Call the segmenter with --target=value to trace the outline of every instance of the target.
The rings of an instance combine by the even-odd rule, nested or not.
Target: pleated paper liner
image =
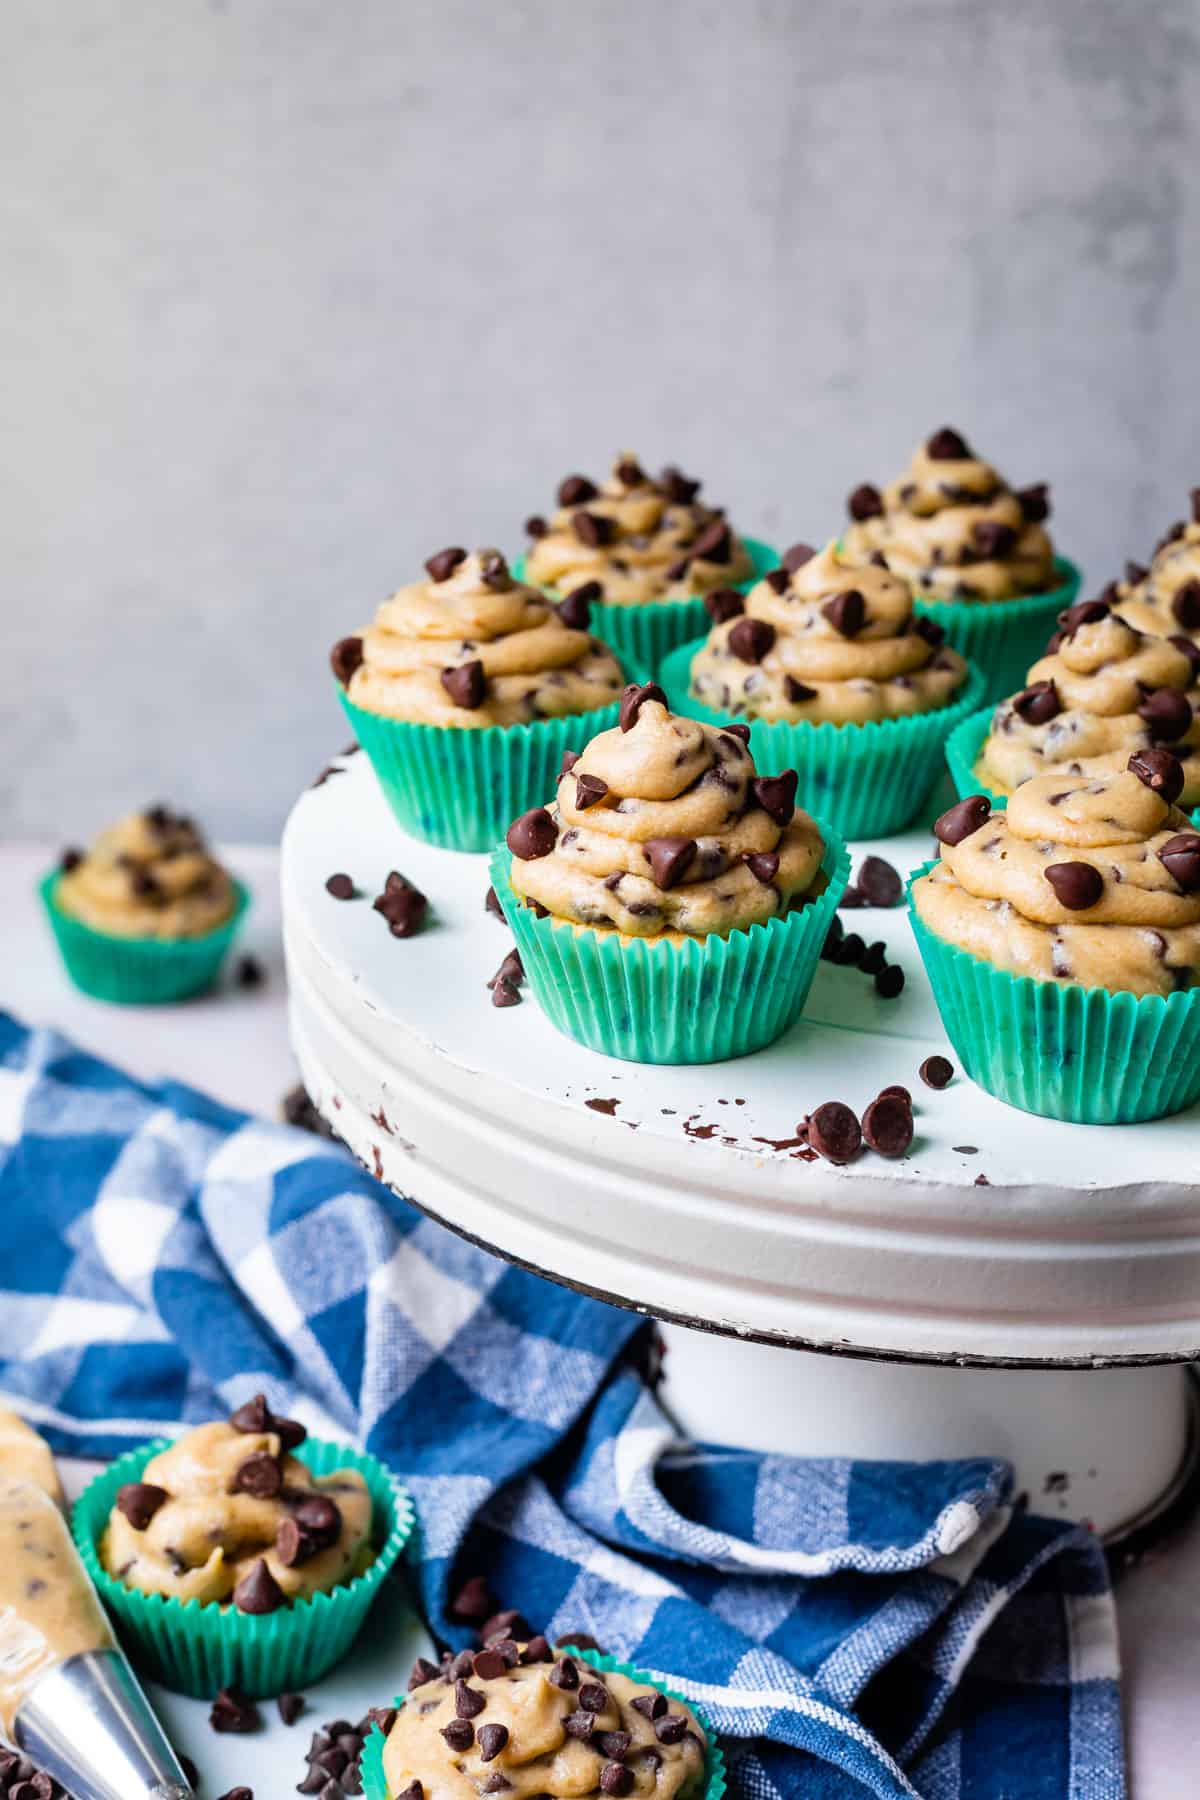
[[[968,1076],[993,1096],[1021,1110],[1057,1120],[1100,1125],[1130,1124],[1167,1116],[1191,1106],[1200,1095],[1200,987],[1165,997],[1135,995],[1011,974],[944,941],[921,921],[912,902],[912,884],[936,865],[930,861],[908,881],[911,924],[947,1034]]]
[[[654,679],[665,657],[675,648],[705,633],[710,622],[701,598],[667,600],[625,605],[595,603],[591,612],[591,629],[607,642],[621,661],[646,671],[646,679]],[[729,584],[747,593],[768,571],[778,566],[779,554],[771,545],[745,536],[741,539],[753,564],[753,574],[743,582]],[[525,558],[521,557],[512,565],[515,578],[524,580]]]
[[[369,759],[394,816],[408,834],[445,849],[475,852],[491,850],[517,816],[554,796],[564,750],[582,750],[594,735],[617,724],[619,702],[589,712],[520,724],[472,729],[415,724],[387,718],[353,705],[339,685],[338,694],[357,739]]]
[[[1022,596],[1000,601],[944,601],[916,595],[913,610],[942,626],[947,642],[980,669],[985,679],[984,700],[998,701],[1024,688],[1029,667],[1045,654],[1047,642],[1055,631],[1058,613],[1076,600],[1081,582],[1081,570],[1066,558],[1056,556],[1054,565],[1059,584],[1047,593]]]
[[[668,941],[622,938],[615,930],[578,926],[539,915],[519,900],[510,883],[512,856],[505,846],[498,847],[491,860],[492,882],[516,941],[531,990],[555,1029],[589,1048],[633,1063],[698,1064],[740,1057],[766,1047],[784,1033],[802,1012],[834,910],[848,880],[849,854],[839,838],[821,826],[827,847],[820,867],[828,885],[812,902],[761,924],[676,945]]]
[[[669,1698],[690,1708],[705,1737],[705,1785],[701,1793],[685,1796],[685,1800],[723,1800],[727,1790],[727,1776],[724,1756],[712,1728],[698,1706],[665,1681],[645,1671],[601,1653],[568,1645],[563,1648],[575,1660],[586,1663],[603,1673],[619,1673],[641,1686],[656,1688]],[[396,1800],[389,1794],[384,1773],[383,1757],[386,1738],[377,1724],[367,1736],[359,1765],[365,1800]],[[398,1709],[404,1707],[406,1696],[400,1695],[394,1702]]]
[[[980,705],[985,684],[979,671],[970,666],[966,683],[949,706],[907,718],[847,725],[750,721],[750,748],[760,773],[770,775],[795,767],[799,778],[797,803],[828,821],[848,839],[881,837],[903,829],[921,810],[943,770],[947,738],[957,724]],[[664,664],[661,680],[673,710],[714,724],[726,724],[742,715],[718,713],[690,697],[690,663],[704,640],[679,648]]]
[[[294,1454],[317,1476],[352,1467],[362,1473],[372,1497],[376,1558],[365,1572],[344,1585],[264,1615],[241,1614],[231,1605],[179,1600],[130,1588],[102,1567],[98,1548],[118,1491],[124,1483],[139,1480],[145,1465],[168,1444],[163,1439],[125,1454],[91,1482],[72,1509],[72,1533],[88,1572],[117,1627],[122,1641],[140,1669],[169,1688],[197,1698],[211,1699],[221,1687],[231,1687],[250,1698],[263,1699],[306,1687],[332,1669],[349,1651],[383,1582],[403,1550],[413,1527],[413,1508],[407,1493],[375,1458],[340,1444],[308,1438]]]
[[[946,743],[946,759],[957,794],[961,798],[978,793],[989,797],[994,810],[1005,810],[1008,794],[1000,794],[985,784],[975,772],[975,767],[990,729],[995,712],[995,704],[989,704],[958,723]]]
[[[70,979],[84,994],[118,1004],[165,1004],[185,1000],[213,986],[250,903],[249,891],[235,880],[236,905],[230,918],[212,931],[193,937],[174,939],[131,937],[98,931],[65,911],[57,901],[58,871],[53,871],[40,881],[39,892]]]

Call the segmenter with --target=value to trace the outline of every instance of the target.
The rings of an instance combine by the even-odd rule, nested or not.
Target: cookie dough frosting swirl
[[[936,868],[912,884],[917,914],[937,936],[1002,970],[1043,980],[1061,980],[1138,996],[1167,995],[1200,982],[1200,837],[1173,803],[1182,788],[1182,771],[1168,751],[1136,752],[1127,769],[1092,777],[1055,772],[1035,776],[1016,791],[1004,813],[991,813],[984,796],[967,797],[936,823],[942,856]]]
[[[1184,640],[1184,646],[1200,644],[1200,487],[1191,490],[1191,519],[1174,522],[1155,549],[1149,568],[1133,564],[1127,566],[1125,582],[1117,586],[1121,614],[1141,629]]]
[[[236,891],[228,873],[214,860],[194,822],[159,805],[130,815],[101,834],[86,854],[68,850],[54,893],[58,907],[96,931],[126,937],[177,939],[199,936],[225,924],[237,907]]]
[[[700,483],[669,466],[655,479],[647,475],[631,452],[618,456],[611,477],[599,487],[583,475],[568,475],[557,489],[559,508],[549,519],[534,517],[526,523],[532,541],[524,567],[529,580],[571,594],[583,586],[608,605],[627,605],[655,601],[685,600],[750,577],[753,567],[745,545],[735,536],[722,511],[699,502]]]
[[[471,729],[511,725],[595,710],[616,701],[624,674],[608,647],[590,634],[588,597],[577,595],[557,606],[535,589],[515,580],[499,551],[485,549],[470,553],[453,546],[427,559],[427,579],[404,586],[379,606],[372,624],[334,646],[331,662],[353,705],[404,722]]]
[[[832,541],[819,553],[799,544],[746,597],[722,590],[709,598],[709,611],[718,621],[691,665],[691,694],[706,706],[769,721],[853,724],[907,717],[947,706],[967,679],[967,664],[957,652],[943,645],[940,626],[913,617],[910,587],[903,579],[880,564],[850,565]]]
[[[228,1422],[213,1422],[194,1429],[147,1463],[138,1482],[121,1487],[99,1549],[104,1568],[127,1586],[177,1599],[231,1604],[244,1613],[267,1613],[315,1592],[331,1590],[362,1573],[371,1561],[372,1501],[362,1476],[351,1468],[317,1478],[291,1453],[307,1435],[297,1422],[272,1416],[261,1394],[236,1411]]]
[[[525,1644],[501,1638],[477,1653],[464,1652],[440,1668],[419,1663],[385,1745],[383,1760],[388,1794],[395,1800],[477,1800],[478,1794],[501,1793],[515,1800],[586,1800],[592,1796],[654,1796],[656,1800],[694,1800],[702,1791],[705,1773],[705,1738],[698,1721],[685,1705],[616,1671],[601,1672],[536,1638]]]
[[[957,431],[944,427],[915,450],[908,470],[881,492],[868,482],[857,487],[847,500],[851,522],[842,539],[848,558],[864,561],[872,551],[883,551],[892,570],[906,578],[919,593],[938,600],[994,602],[1054,588],[1053,545],[1043,525],[1051,507],[1045,483],[1014,491],[991,465],[976,457]]]
[[[507,842],[514,855],[511,880],[515,893],[574,924],[614,928],[626,937],[652,939],[723,935],[767,921],[816,891],[825,846],[814,820],[795,807],[796,773],[760,779],[747,745],[748,726],[718,728],[669,713],[662,690],[653,685],[624,691],[619,726],[595,737],[579,757],[565,759],[554,807],[525,813],[509,830]]]
[[[1200,723],[1194,710],[1200,702],[1191,657],[1164,637],[1145,634],[1101,600],[1078,603],[1063,614],[1052,651],[1030,668],[1027,688],[998,707],[975,769],[980,780],[995,792],[1010,793],[1051,766],[1075,774],[1103,774],[1124,769],[1133,750],[1167,744],[1184,765],[1183,805],[1200,802]]]

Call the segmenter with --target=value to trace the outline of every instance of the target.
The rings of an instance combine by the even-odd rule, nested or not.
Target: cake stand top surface
[[[903,995],[887,1002],[859,970],[821,963],[803,1019],[774,1047],[741,1060],[695,1067],[637,1066],[594,1054],[553,1031],[528,993],[521,1007],[494,1009],[485,984],[511,946],[511,933],[485,910],[487,857],[440,851],[405,836],[390,815],[365,756],[335,759],[331,773],[297,802],[283,838],[282,887],[294,1040],[313,1098],[366,1164],[447,1223],[516,1260],[624,1303],[720,1330],[831,1348],[1000,1362],[1095,1362],[1191,1358],[1200,1347],[1200,1131],[1196,1113],[1126,1129],[1069,1125],[1025,1115],[994,1100],[960,1074],[941,1092],[924,1087],[917,1072],[927,1055],[951,1053],[902,908],[844,913],[846,927],[883,942],[908,975]],[[797,1124],[822,1101],[840,1098],[860,1112],[881,1088],[897,1082],[914,1095],[917,1134],[909,1156],[897,1163],[867,1152],[846,1169],[811,1159]],[[369,902],[395,867],[429,896],[432,922],[416,938],[396,941]],[[905,873],[930,855],[931,837],[920,831],[870,845]],[[363,898],[339,903],[324,888],[330,873],[349,873]]]

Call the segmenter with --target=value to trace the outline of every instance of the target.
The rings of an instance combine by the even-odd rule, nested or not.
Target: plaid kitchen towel
[[[376,1184],[338,1146],[237,1114],[177,1085],[142,1085],[48,1032],[30,1032],[0,1013],[0,1389],[64,1451],[109,1456],[140,1439],[227,1411],[257,1390],[322,1433],[356,1439],[387,1461],[413,1492],[421,1516],[415,1559],[423,1606],[436,1634],[454,1646],[470,1640],[447,1606],[466,1576],[484,1572],[494,1593],[552,1635],[588,1631],[610,1652],[661,1673],[707,1712],[729,1749],[734,1792],[751,1800],[1120,1800],[1124,1789],[1114,1612],[1102,1554],[1089,1533],[1033,1517],[1013,1506],[1008,1470],[987,1460],[911,1465],[796,1460],[679,1442],[637,1367],[644,1322],[514,1269],[461,1241]]]

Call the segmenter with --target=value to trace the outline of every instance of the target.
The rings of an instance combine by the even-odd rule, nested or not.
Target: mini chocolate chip
[[[545,518],[539,515],[533,515],[526,519],[524,528],[527,535],[535,539],[539,539],[547,535],[549,526]]]
[[[271,1572],[264,1558],[259,1558],[250,1571],[233,1589],[234,1606],[242,1613],[257,1615],[272,1613],[286,1604],[286,1596]]]
[[[897,965],[890,964],[874,974],[874,986],[879,997],[888,1000],[897,998],[903,990],[906,980],[904,970]]]
[[[1032,684],[1013,697],[1012,707],[1024,721],[1032,725],[1040,725],[1048,722],[1058,716],[1062,709],[1056,685],[1051,678]]]
[[[817,696],[817,690],[808,686],[789,675],[785,675],[784,684],[786,697],[791,704],[798,705],[803,704]]]
[[[903,882],[897,870],[886,860],[876,855],[869,855],[862,861],[855,884],[870,906],[881,908],[890,908],[899,904],[903,894]]]
[[[858,1118],[848,1106],[838,1101],[830,1101],[817,1107],[808,1120],[808,1142],[819,1155],[836,1164],[847,1164],[857,1156],[861,1148],[862,1134]],[[659,1741],[672,1742],[678,1740],[665,1738],[658,1729]]]
[[[346,687],[363,660],[363,641],[361,636],[348,636],[336,642],[330,653],[330,663],[336,678],[342,686]]]
[[[778,874],[780,859],[778,853],[744,853],[743,860],[756,880],[765,886],[771,886]]]
[[[1177,590],[1172,601],[1172,612],[1177,622],[1188,631],[1200,628],[1200,580],[1193,578],[1184,582]]]
[[[1098,902],[1103,892],[1103,876],[1090,862],[1072,861],[1047,866],[1043,871],[1045,878],[1051,885],[1061,905],[1071,911],[1087,910]]]
[[[645,840],[643,850],[650,865],[657,885],[665,891],[677,885],[684,877],[696,854],[697,846],[695,840],[684,836],[666,836]]]
[[[781,567],[767,571],[763,578],[767,584],[777,595],[781,595],[786,591],[789,581],[788,572]]]
[[[632,1708],[651,1721],[658,1719],[667,1711],[667,1697],[656,1689],[634,1697],[629,1701]]]
[[[584,772],[576,777],[575,805],[578,810],[588,810],[605,798],[609,791],[608,784],[600,777]]]
[[[847,499],[847,509],[851,518],[857,521],[861,521],[881,515],[884,509],[882,497],[878,488],[869,483],[862,483],[852,490]]]
[[[140,1532],[146,1529],[157,1512],[169,1497],[166,1489],[153,1484],[134,1482],[125,1484],[118,1489],[115,1505],[134,1529]]]
[[[530,809],[511,824],[505,837],[507,846],[516,858],[527,861],[540,859],[552,853],[557,843],[557,828],[551,815],[544,807]]]
[[[530,1665],[554,1661],[549,1643],[543,1634],[535,1634],[525,1645],[520,1654],[521,1665]]]
[[[391,935],[398,938],[406,938],[415,934],[424,922],[428,911],[427,897],[396,870],[392,870],[386,878],[384,890],[372,903],[372,908],[387,921]]]
[[[58,865],[60,873],[67,874],[79,866],[84,859],[84,852],[77,847],[68,847],[62,851]]]
[[[865,1109],[862,1120],[862,1136],[867,1145],[877,1153],[888,1158],[898,1158],[906,1154],[913,1141],[914,1129],[911,1103],[890,1094],[877,1097]]]
[[[498,1723],[490,1723],[479,1728],[478,1743],[481,1762],[492,1761],[509,1743],[509,1733],[506,1727]]]
[[[458,1752],[463,1752],[470,1748],[475,1740],[475,1729],[469,1720],[454,1718],[439,1732],[450,1748]]]
[[[602,1768],[599,1780],[599,1786],[602,1793],[614,1796],[626,1796],[631,1793],[634,1785],[634,1774],[631,1769],[618,1762],[608,1762]]]
[[[926,443],[926,451],[929,458],[935,460],[965,460],[970,458],[971,452],[966,442],[958,432],[948,427],[943,427],[933,434]]]
[[[459,1679],[455,1684],[454,1694],[456,1717],[463,1719],[473,1719],[486,1709],[487,1697],[480,1691],[471,1687],[465,1679]],[[504,1674],[504,1665],[501,1658],[500,1667],[497,1673]]]
[[[962,799],[938,818],[933,827],[935,836],[943,844],[954,847],[978,830],[986,823],[991,811],[991,802],[986,796],[977,794]]]
[[[776,630],[768,621],[753,617],[740,617],[731,629],[727,641],[729,649],[741,660],[749,664],[757,664],[769,653],[776,639]]]
[[[260,1499],[270,1499],[279,1494],[283,1484],[282,1472],[278,1461],[266,1451],[250,1455],[239,1467],[234,1477],[234,1492],[243,1492]]]
[[[579,1706],[585,1711],[592,1714],[600,1713],[606,1709],[610,1698],[606,1687],[597,1680],[583,1683],[579,1690]]]
[[[337,900],[344,901],[353,899],[357,892],[354,882],[348,874],[340,872],[329,875],[325,883],[326,891]]]
[[[435,583],[441,583],[448,579],[467,557],[467,551],[460,547],[447,547],[426,559],[424,566]]]
[[[945,629],[933,619],[923,615],[915,616],[912,622],[912,630],[934,648],[940,648],[945,640]]]
[[[631,683],[624,688],[620,702],[618,723],[622,732],[628,732],[635,726],[642,706],[651,700],[667,706],[667,699],[664,691],[656,682],[640,685]]]
[[[1024,520],[1028,523],[1041,523],[1047,519],[1051,511],[1048,484],[1042,481],[1016,491],[1015,496],[1021,509]]]
[[[690,554],[693,559],[700,559],[716,563],[730,562],[732,551],[732,533],[729,526],[724,520],[716,519],[704,528],[690,547]]]
[[[1057,617],[1057,622],[1062,631],[1068,635],[1072,635],[1083,625],[1098,623],[1108,616],[1111,610],[1106,601],[1099,599],[1078,602],[1060,612]]]
[[[285,1692],[278,1695],[276,1702],[278,1712],[283,1724],[289,1727],[295,1723],[305,1710],[306,1702],[304,1695],[297,1692]]]
[[[781,564],[789,575],[793,574],[813,558],[817,553],[813,546],[803,542],[797,542],[788,548],[781,557]]]
[[[981,555],[988,558],[1001,558],[1010,555],[1016,544],[1016,532],[1010,525],[996,520],[985,519],[976,521],[972,535],[975,546]]]
[[[214,1699],[209,1717],[210,1727],[219,1732],[248,1733],[257,1729],[262,1721],[256,1704],[231,1688],[221,1688]]]
[[[1168,750],[1151,748],[1135,752],[1130,756],[1127,767],[1145,785],[1160,796],[1166,804],[1173,805],[1182,793],[1185,780],[1183,768],[1178,758]]]
[[[555,1663],[549,1678],[552,1684],[565,1691],[572,1691],[578,1687],[579,1683],[578,1665],[570,1658],[563,1658]]]
[[[474,1655],[473,1666],[475,1675],[480,1679],[496,1679],[505,1673],[508,1665],[504,1656],[494,1648],[487,1648]]]
[[[573,512],[571,523],[576,536],[582,543],[591,548],[599,548],[609,545],[614,539],[616,532],[616,521],[606,516],[581,509]]]
[[[1152,738],[1158,742],[1174,742],[1185,736],[1193,722],[1192,707],[1184,694],[1170,688],[1160,688],[1147,695],[1137,709],[1139,715],[1148,727]]]
[[[567,628],[586,632],[591,624],[591,605],[601,600],[603,591],[600,582],[592,580],[584,583],[570,591],[558,605],[558,617]]]
[[[715,588],[704,597],[703,604],[711,620],[717,625],[744,613],[745,605],[744,596],[736,590],[728,588]]]
[[[794,813],[798,778],[796,771],[789,769],[774,777],[756,777],[751,784],[753,795],[762,808],[776,824],[785,828],[790,824]]]
[[[821,608],[822,614],[838,633],[847,638],[854,638],[866,623],[866,608],[864,598],[860,590],[851,588],[837,594]]]
[[[950,1061],[943,1056],[936,1054],[924,1060],[919,1069],[919,1075],[923,1082],[932,1089],[941,1090],[947,1087],[953,1079],[954,1069]]]
[[[596,497],[597,489],[594,483],[585,476],[573,473],[564,478],[557,489],[557,500],[560,507],[568,508],[581,505]]]
[[[1159,858],[1182,891],[1187,894],[1200,892],[1200,835],[1193,833],[1180,833],[1168,840],[1158,851]]]
[[[682,1740],[688,1728],[686,1716],[682,1714],[674,1714],[668,1712],[655,1721],[654,1730],[659,1742],[666,1745],[674,1745]]]
[[[488,684],[481,659],[473,659],[464,664],[440,670],[441,684],[456,706],[469,711],[477,710],[483,703],[486,696]]]

